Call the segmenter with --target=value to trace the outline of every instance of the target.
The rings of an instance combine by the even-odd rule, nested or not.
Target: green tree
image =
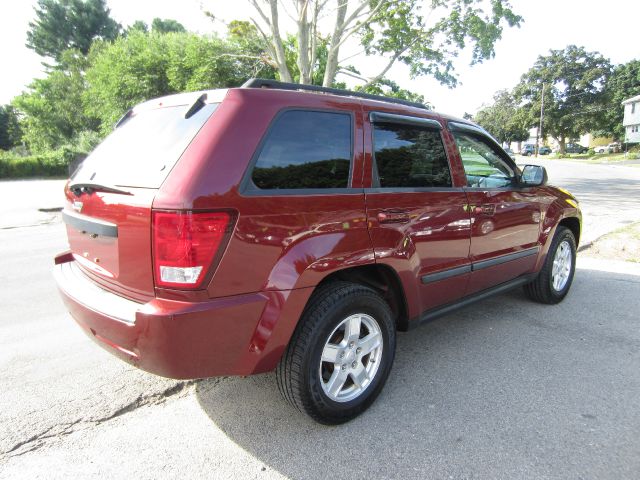
[[[528,116],[526,111],[519,107],[516,99],[512,93],[506,90],[499,90],[494,96],[494,101],[493,105],[483,108],[476,113],[473,120],[484,128],[502,143],[520,142],[526,140],[529,136],[529,128],[531,125],[531,120]]]
[[[349,38],[358,38],[365,55],[384,59],[384,64],[378,73],[365,79],[364,87],[377,84],[397,61],[409,66],[411,78],[430,74],[446,85],[456,85],[453,61],[461,49],[471,44],[473,64],[494,56],[494,43],[500,38],[505,25],[511,27],[519,25],[522,19],[513,12],[508,0],[436,0],[429,2],[412,0],[248,0],[257,13],[255,24],[264,40],[273,63],[277,66],[279,78],[284,81],[292,81],[295,77],[292,73],[286,53],[287,35],[281,32],[279,18],[281,9],[291,13],[295,20],[296,62],[299,83],[310,84],[318,67],[319,39],[327,38],[327,51],[322,85],[333,86],[336,77],[348,59],[339,59],[340,49]],[[323,33],[321,29],[325,17],[334,17],[333,27]],[[293,3],[292,10],[287,5]]]
[[[9,150],[20,143],[22,136],[21,127],[20,129],[18,114],[15,108],[9,105],[0,106],[0,150]]]
[[[157,33],[182,33],[186,32],[185,27],[179,22],[175,20],[171,19],[166,19],[154,18],[152,22],[152,32]]]
[[[86,130],[96,130],[99,124],[97,118],[86,114],[83,102],[83,94],[86,88],[85,78],[83,73],[87,66],[87,59],[78,51],[67,49],[60,58],[60,68],[50,71],[46,78],[34,80],[28,87],[28,91],[21,94],[13,100],[13,106],[24,115],[21,124],[23,132],[23,137],[30,149],[36,152],[43,152],[72,142],[77,135]]]
[[[121,37],[112,43],[96,42],[89,55],[91,65],[86,72],[88,87],[84,97],[86,108],[91,115],[100,119],[102,134],[107,133],[122,114],[137,103],[148,99],[178,92],[239,86],[251,76],[264,76],[273,78],[274,70],[263,62],[257,52],[246,52],[238,39],[200,36],[190,33],[146,34],[140,31],[132,31],[125,37]]]
[[[381,78],[377,83],[368,85],[367,87],[358,89],[368,94],[379,95],[401,99],[424,104],[428,104],[423,95],[402,88],[395,82],[389,79]]]
[[[615,67],[605,86],[605,89],[608,103],[608,107],[605,111],[605,125],[601,133],[612,136],[619,140],[624,140],[624,128],[622,124],[623,121],[624,109],[621,104],[622,101],[640,94],[640,60],[633,60],[625,64],[619,65]]]
[[[36,17],[34,21],[29,23],[26,46],[42,56],[52,58],[59,62],[64,51],[68,49],[75,49],[86,55],[90,48],[93,41],[97,39],[111,40],[115,39],[119,32],[121,26],[111,18],[105,0],[39,0],[35,10]]]
[[[608,60],[597,52],[587,52],[583,47],[569,46],[562,50],[551,50],[548,56],[539,56],[533,67],[522,76],[520,83],[516,88],[517,96],[524,101],[530,118],[530,123],[535,125],[540,113],[542,94],[544,88],[544,115],[543,132],[552,136],[560,143],[560,152],[564,154],[566,141],[575,138],[584,133],[601,128],[604,122],[604,115],[607,105],[604,87],[611,72],[611,66]]]
[[[126,29],[125,34],[129,35],[128,34],[133,31],[138,31],[143,33],[147,33],[149,30],[147,23],[141,20],[137,20],[131,25]]]

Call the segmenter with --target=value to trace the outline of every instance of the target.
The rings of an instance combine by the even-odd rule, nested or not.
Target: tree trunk
[[[304,84],[311,84],[311,70],[312,68],[310,56],[311,56],[310,39],[311,24],[307,21],[308,5],[308,0],[298,0],[298,34],[297,32],[298,48],[297,63],[300,74],[299,83]]]
[[[286,82],[291,82],[292,78],[286,63],[286,58],[282,41],[279,30],[278,17],[278,9],[277,0],[270,0],[270,6],[271,20],[270,24],[272,37],[272,42],[275,50],[278,67],[278,71],[280,76],[280,80]]]
[[[348,6],[348,2],[344,0],[336,0],[337,6],[337,14],[336,21],[330,43],[327,59],[326,67],[323,82],[323,86],[330,87],[333,85],[338,68],[339,52],[341,39],[344,32],[344,24]]]
[[[565,154],[566,148],[566,137],[563,135],[561,135],[559,139],[559,153],[561,154]]]

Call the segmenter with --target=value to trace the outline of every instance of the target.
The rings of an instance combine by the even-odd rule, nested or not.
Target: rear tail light
[[[201,288],[209,270],[214,267],[213,263],[218,253],[224,248],[232,222],[232,216],[226,212],[202,212],[176,211],[172,212],[154,211],[152,220],[153,236],[153,248],[154,270],[156,285],[160,287],[186,288],[191,289]]]

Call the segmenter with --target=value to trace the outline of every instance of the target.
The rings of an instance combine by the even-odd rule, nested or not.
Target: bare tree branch
[[[368,82],[368,79],[349,70],[343,68],[339,68],[337,72],[337,73],[341,74],[360,80],[364,82]]]
[[[387,5],[387,2],[383,0],[378,3],[378,4],[369,14],[365,20],[344,31],[343,32],[340,42],[338,43],[336,47],[339,48],[343,45],[350,36],[360,29],[362,25],[370,22],[380,11],[383,5]],[[353,13],[350,17],[350,23],[357,19],[358,16],[354,16]],[[345,20],[345,27],[350,24]]]
[[[267,16],[258,4],[256,0],[249,0],[250,3],[256,10],[265,23],[270,26],[271,24],[269,19]]]
[[[355,53],[344,58],[339,60],[338,63],[340,65],[344,64],[344,62],[361,55],[366,52],[364,49],[362,49]]]
[[[380,73],[369,79],[367,83],[362,87],[365,88],[377,82],[384,77],[384,76],[401,56],[405,52],[415,44],[421,38],[417,35],[416,38],[405,46],[405,47],[395,53]]]
[[[264,40],[268,53],[272,58],[275,68],[277,68],[277,58],[275,50],[269,38],[262,29],[259,24],[255,19],[251,17],[250,19]]]

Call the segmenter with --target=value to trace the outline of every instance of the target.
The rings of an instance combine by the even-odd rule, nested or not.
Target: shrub
[[[64,177],[68,176],[68,166],[78,153],[71,149],[63,147],[54,151],[21,157],[11,152],[0,152],[0,178],[50,177]]]

